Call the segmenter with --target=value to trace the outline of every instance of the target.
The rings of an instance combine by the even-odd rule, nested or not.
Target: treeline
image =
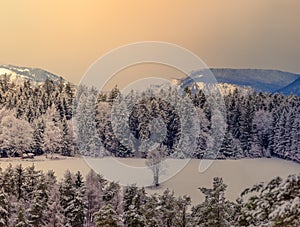
[[[144,188],[139,188],[134,185],[123,187],[114,182],[109,182],[91,170],[84,179],[80,172],[73,174],[67,171],[62,180],[57,180],[53,171],[45,173],[37,170],[33,166],[24,168],[20,165],[15,167],[8,166],[6,170],[0,171],[0,226],[6,227],[53,226],[61,227],[68,226],[136,226],[241,226],[300,226],[300,175],[292,175],[284,180],[278,177],[265,184],[261,183],[245,190],[235,202],[230,201],[225,198],[226,187],[221,178],[214,178],[212,188],[198,188],[205,196],[204,202],[191,207],[191,199],[187,196],[175,197],[173,192],[167,189],[160,195],[156,194],[152,195],[147,194]]]
[[[116,87],[108,95],[101,94],[97,97],[95,91],[89,91],[87,95],[95,97],[87,99],[85,94],[78,102],[83,104],[81,109],[79,104],[76,108],[78,119],[88,118],[85,109],[93,108],[95,99],[97,101],[95,120],[95,130],[90,132],[91,136],[96,131],[96,136],[93,140],[103,145],[109,153],[119,157],[147,157],[147,147],[139,141],[156,141],[151,136],[160,134],[165,134],[161,142],[158,138],[157,142],[167,147],[169,156],[177,158],[187,157],[196,158],[214,158],[223,159],[274,157],[292,160],[300,162],[300,98],[294,95],[286,96],[280,94],[252,93],[246,94],[238,90],[224,95],[226,128],[223,140],[215,141],[217,137],[213,128],[219,125],[212,125],[216,119],[212,115],[212,104],[214,97],[206,96],[201,90],[196,94],[192,94],[189,88],[184,89],[182,99],[174,101],[172,97],[177,97],[177,91],[165,88],[158,91],[159,97],[150,90],[140,93],[132,91],[125,95],[120,94]],[[181,126],[183,122],[187,125],[192,133],[194,129],[197,117],[200,131],[186,138],[182,136],[183,132]],[[187,99],[192,102],[196,110],[196,117],[188,108]],[[184,152],[192,143],[196,141],[195,149],[191,152]],[[90,135],[84,142],[84,137],[81,144],[92,144]],[[221,143],[217,152],[210,148],[215,148],[211,143]],[[88,127],[79,121],[80,128],[88,132]],[[79,150],[88,152],[92,148],[88,146]],[[178,109],[185,110],[184,114],[177,113]],[[159,119],[156,123],[153,119]],[[166,128],[160,128],[163,124]]]
[[[98,156],[111,155],[119,157],[147,157],[147,151],[152,143],[159,143],[167,147],[168,155],[175,158],[189,157],[194,158],[216,158],[221,159],[251,157],[249,158],[269,157],[273,156],[300,162],[300,98],[294,95],[286,96],[279,94],[254,93],[246,94],[238,90],[224,95],[226,121],[227,127],[218,153],[208,148],[213,147],[215,133],[212,129],[214,120],[211,105],[213,97],[207,97],[202,90],[193,95],[190,88],[186,88],[182,95],[172,88],[163,88],[156,92],[149,90],[141,93],[134,90],[123,96],[117,87],[106,93],[99,93],[96,89],[83,86],[76,87],[62,81],[55,82],[48,80],[42,85],[34,86],[27,81],[22,85],[11,84],[7,78],[3,77],[0,81],[0,150],[1,156],[12,156],[21,155],[25,152],[31,152],[37,154],[49,154],[60,153],[64,155],[82,154],[92,156]],[[190,132],[194,130],[196,117],[198,120],[200,131],[185,137],[186,132],[182,131],[182,124],[189,125]],[[195,106],[197,117],[187,108],[189,101]],[[195,148],[191,151],[186,151],[195,140]],[[178,109],[187,111],[178,114]],[[183,98],[177,100],[179,94]]]

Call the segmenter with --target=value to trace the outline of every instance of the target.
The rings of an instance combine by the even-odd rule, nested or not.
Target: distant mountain
[[[248,92],[253,90],[272,93],[277,92],[287,95],[291,93],[300,96],[300,75],[298,74],[274,70],[250,69],[241,69],[219,68],[213,68],[208,71],[207,69],[194,71],[184,78],[173,80],[173,83],[180,85],[181,87],[190,86],[193,92],[197,92],[197,90],[202,89],[204,85],[200,80],[205,77],[204,81],[209,80],[211,71],[217,80],[219,89],[224,93],[232,91],[236,88],[244,92]],[[25,79],[30,81],[34,84],[38,84],[44,82],[47,78],[56,81],[62,80],[66,82],[63,78],[47,71],[39,68],[22,67],[10,65],[0,65],[0,77],[6,75],[11,79],[9,80],[18,84],[23,83]],[[201,79],[196,83],[192,78],[196,77]]]
[[[242,89],[247,89],[251,88],[257,91],[268,92],[273,93],[289,85],[295,81],[300,78],[299,74],[290,73],[277,70],[248,69],[212,68],[214,69],[210,69],[219,84],[225,84],[234,85],[230,87],[231,89],[235,87]],[[177,81],[176,83],[180,84],[185,86],[188,85],[194,86],[194,81],[190,78],[200,75],[204,77],[209,77],[210,73],[207,69],[203,69],[205,70],[194,71],[187,77]]]
[[[296,94],[294,95],[300,96],[300,78],[296,79],[295,81],[288,85],[276,91],[279,93],[283,93],[285,95]]]
[[[16,66],[10,65],[0,65],[0,77],[6,75],[9,77],[10,81],[14,82],[17,84],[22,83],[25,81],[23,80],[28,80],[32,82],[34,84],[38,84],[44,82],[47,78],[55,82],[61,80],[65,81],[63,78],[56,75],[45,70],[37,68],[23,67]]]
[[[292,73],[275,70],[250,69],[249,69],[211,69],[216,78],[218,82],[233,84],[245,86],[249,86],[258,91],[270,92],[274,92],[288,85],[293,82],[300,77],[300,75]]]

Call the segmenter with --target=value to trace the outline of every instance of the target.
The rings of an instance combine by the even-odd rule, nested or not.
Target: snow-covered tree
[[[73,124],[75,131],[74,131],[76,138],[77,145],[79,150],[82,155],[93,156],[93,154],[98,153],[97,149],[99,148],[99,137],[97,136],[96,125],[96,93],[92,90],[87,90],[86,92],[82,93],[80,97],[78,97],[78,104],[76,109],[76,113],[74,116]]]
[[[234,212],[234,206],[232,202],[230,202],[226,199],[224,194],[227,186],[223,182],[222,178],[215,177],[213,180],[213,189],[203,188],[199,188],[201,192],[205,195],[205,201],[202,203],[192,208],[192,212],[191,216],[192,218],[192,222],[194,226],[229,226],[234,224],[234,217],[232,216]]]
[[[264,156],[269,157],[271,156],[270,151],[270,141],[272,129],[273,118],[271,113],[267,111],[262,110],[258,110],[260,111],[255,112],[253,119],[253,141],[252,145],[251,152],[254,157],[257,156]],[[259,153],[256,156],[255,153]]]
[[[53,157],[53,155],[55,152],[60,150],[62,138],[62,131],[60,127],[55,124],[55,122],[51,121],[47,121],[45,124],[45,129],[43,139],[43,150],[46,152],[46,156],[47,158],[47,154],[51,154],[51,160]]]
[[[158,196],[156,195],[151,195],[147,197],[147,200],[144,209],[144,213],[145,225],[148,226],[159,226],[159,225],[161,222],[159,215],[160,213],[158,209],[157,210],[158,204]]]
[[[160,220],[159,226],[175,226],[177,213],[179,212],[176,202],[177,202],[175,196],[174,198],[174,194],[173,190],[172,192],[168,189],[166,189],[159,197],[158,207],[159,211],[158,216],[159,214],[159,222]]]
[[[103,194],[103,191],[106,184],[106,180],[101,176],[97,174],[92,170],[91,170],[86,177],[86,189],[85,193],[86,207],[87,208],[86,215],[87,225],[90,226],[92,222],[92,220],[93,214],[97,212],[104,203],[102,198]]]
[[[122,220],[118,213],[117,212],[110,203],[102,207],[101,208],[99,211],[94,214],[94,222],[96,226],[97,227],[119,227],[123,226],[122,224]]]
[[[122,203],[121,192],[121,188],[119,184],[115,182],[110,182],[105,188],[103,192],[103,197],[102,197],[105,204],[111,204],[113,208],[117,213],[121,213],[122,207],[121,208]]]
[[[0,189],[0,226],[3,227],[8,225],[9,213],[9,206],[8,197],[6,193],[5,193],[3,189]]]
[[[47,221],[46,227],[52,227],[54,226],[59,227],[64,227],[66,224],[67,223],[62,206],[60,204],[59,195],[57,190],[52,190],[50,195],[48,205],[48,209],[45,216]]]
[[[29,226],[28,220],[25,213],[24,207],[21,205],[19,208],[17,219],[15,223],[15,227],[25,227]]]
[[[153,174],[153,184],[155,187],[159,186],[159,177],[164,173],[165,167],[163,162],[166,156],[166,148],[163,146],[161,146],[156,149],[149,151],[147,157],[146,164]]]
[[[45,218],[45,212],[48,208],[47,199],[48,201],[48,196],[47,187],[44,181],[44,177],[40,179],[40,180],[36,186],[35,190],[33,191],[32,200],[29,209],[27,210],[28,220],[29,225],[34,226],[40,226],[44,225],[46,221]]]
[[[8,150],[10,155],[14,155],[16,154],[22,156],[24,152],[24,151],[29,150],[31,145],[33,141],[33,139],[32,135],[33,131],[30,125],[26,120],[18,119],[11,115],[10,115],[3,117],[1,122],[0,123],[0,143],[1,149],[3,149]]]
[[[32,124],[33,126],[33,140],[32,149],[35,154],[42,154],[43,152],[43,140],[44,136],[45,124],[42,117],[39,118],[34,120]]]
[[[139,189],[134,185],[125,188],[124,192],[123,201],[123,214],[124,224],[127,226],[145,226],[145,219],[144,214],[145,210],[146,198],[146,194],[144,188]]]
[[[65,156],[70,156],[73,154],[74,150],[74,140],[73,129],[71,125],[71,122],[66,120],[66,118],[64,118],[62,122],[62,133],[60,151],[61,149],[61,154]]]
[[[300,178],[299,174],[297,175],[291,175],[285,180],[281,179],[280,177],[276,177],[266,184],[262,183],[255,185],[252,187],[245,190],[242,194],[241,194],[243,198],[246,194],[249,198],[243,205],[241,211],[239,219],[239,224],[243,225],[268,226],[268,225],[275,226],[298,226],[300,223],[299,214],[300,200],[299,202],[300,194]]]
[[[82,177],[80,173],[78,173],[74,176],[73,177],[70,171],[66,171],[63,182],[61,183],[59,191],[60,191],[60,203],[64,211],[64,214],[67,220],[67,223],[72,226],[82,226],[84,222],[84,218],[85,206],[83,199],[83,190],[84,188],[83,181]]]

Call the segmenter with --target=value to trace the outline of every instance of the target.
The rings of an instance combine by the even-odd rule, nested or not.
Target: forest
[[[176,197],[173,192],[167,189],[161,194],[147,194],[144,188],[139,188],[134,185],[122,187],[117,182],[110,182],[91,170],[85,178],[78,172],[74,174],[67,170],[63,179],[58,181],[53,171],[44,173],[35,169],[34,165],[26,168],[19,165],[15,167],[9,166],[4,170],[0,170],[0,226],[24,227],[31,226],[62,226],[143,226],[279,226],[300,226],[300,175],[290,175],[285,180],[278,177],[266,183],[260,183],[244,190],[236,201],[230,201],[225,198],[226,185],[221,178],[214,177],[211,188],[198,188],[205,196],[204,201],[191,207],[191,199],[187,195]]]
[[[176,97],[177,91],[171,88],[159,90],[159,97],[149,90],[141,94],[134,90],[123,96],[117,86],[108,92],[99,92],[94,88],[73,85],[62,81],[55,82],[48,80],[43,84],[34,86],[26,81],[20,85],[12,84],[5,76],[0,82],[0,151],[2,157],[23,157],[27,152],[52,158],[55,153],[67,156],[81,155],[99,157],[107,156],[147,158],[148,144],[159,143],[168,157],[177,158],[214,158],[214,154],[210,153],[213,121],[211,104],[213,100],[202,91],[193,94],[187,86],[181,95],[182,99],[169,102],[160,97]],[[123,187],[116,182],[110,182],[92,171],[85,178],[80,172],[74,173],[67,171],[62,179],[58,180],[52,170],[46,173],[35,169],[34,165],[25,169],[21,165],[0,171],[0,226],[170,226],[298,226],[300,222],[300,175],[291,175],[284,179],[278,177],[266,183],[260,183],[244,190],[236,201],[229,201],[225,195],[227,186],[220,177],[214,177],[211,188],[199,188],[205,199],[199,204],[193,205],[189,195],[177,197],[168,188],[161,194],[147,194],[145,188],[139,188],[134,185]],[[300,98],[293,95],[272,94],[251,92],[246,93],[236,90],[224,96],[226,123],[225,134],[216,157],[222,159],[277,157],[300,162],[299,150],[300,122],[299,112]],[[186,124],[191,131],[196,123],[201,130],[190,138],[181,137],[184,132],[180,124]],[[183,147],[188,147],[192,140],[197,147],[189,153],[182,151]],[[186,108],[188,100],[193,103],[194,112]],[[183,115],[177,112],[182,106],[185,111]],[[199,121],[194,121],[195,116]]]
[[[163,88],[159,90],[159,98],[151,90],[141,93],[133,90],[125,95],[121,94],[119,89],[115,86],[110,92],[100,92],[96,89],[83,86],[75,86],[62,80],[55,82],[47,80],[41,85],[31,85],[28,80],[19,85],[10,82],[4,75],[0,81],[0,157],[21,156],[26,153],[32,153],[36,155],[46,154],[50,158],[56,153],[68,156],[81,155],[100,157],[108,155],[119,157],[133,157],[146,158],[148,149],[143,141],[157,142],[164,146],[169,157],[178,158],[209,158],[226,159],[276,157],[300,162],[300,98],[294,95],[286,96],[279,94],[275,94],[251,92],[245,93],[237,89],[223,96],[225,108],[226,126],[223,140],[219,141],[219,149],[217,153],[211,149],[213,141],[211,98],[206,95],[202,90],[196,93],[192,93],[190,88],[186,87],[181,95],[183,101],[171,103],[160,97],[176,97],[174,89]],[[193,134],[189,132],[192,138],[182,139],[183,132],[181,124],[189,125],[190,132],[195,128],[193,117],[198,117],[197,125],[200,130]],[[181,106],[185,107],[186,100],[191,101],[197,112],[187,111],[181,115],[177,111]],[[155,140],[152,135],[157,127],[163,132],[162,139]],[[183,147],[187,147],[192,142],[196,145],[194,150],[185,153]],[[165,128],[158,127],[165,124]]]

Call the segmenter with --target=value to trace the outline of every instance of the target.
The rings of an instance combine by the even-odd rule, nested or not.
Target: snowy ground
[[[277,159],[253,159],[231,160],[216,160],[207,170],[202,173],[198,172],[200,160],[193,159],[186,166],[186,167],[173,177],[161,184],[160,188],[156,189],[147,188],[148,193],[160,193],[167,188],[169,188],[174,191],[176,195],[182,195],[187,194],[191,196],[193,203],[198,203],[204,198],[198,189],[198,187],[211,187],[213,177],[218,176],[223,177],[224,182],[228,185],[226,197],[232,200],[236,199],[243,189],[259,182],[269,180],[276,176],[286,177],[290,174],[296,173],[300,173],[300,165],[293,162]],[[83,158],[68,158],[57,160],[46,159],[43,157],[37,157],[32,160],[21,160],[20,158],[4,159],[0,159],[0,167],[3,169],[7,167],[10,163],[14,166],[21,163],[23,167],[31,166],[33,163],[36,168],[45,171],[50,170],[54,170],[58,178],[61,178],[66,170],[69,169],[72,173],[80,170],[85,176],[91,168]],[[120,162],[126,165],[137,167],[136,172],[141,170],[137,168],[144,166],[145,159],[116,159]],[[117,171],[115,167],[108,164],[112,173]],[[102,159],[100,163],[109,163],[108,160]],[[176,160],[176,162],[183,162],[185,160]]]

